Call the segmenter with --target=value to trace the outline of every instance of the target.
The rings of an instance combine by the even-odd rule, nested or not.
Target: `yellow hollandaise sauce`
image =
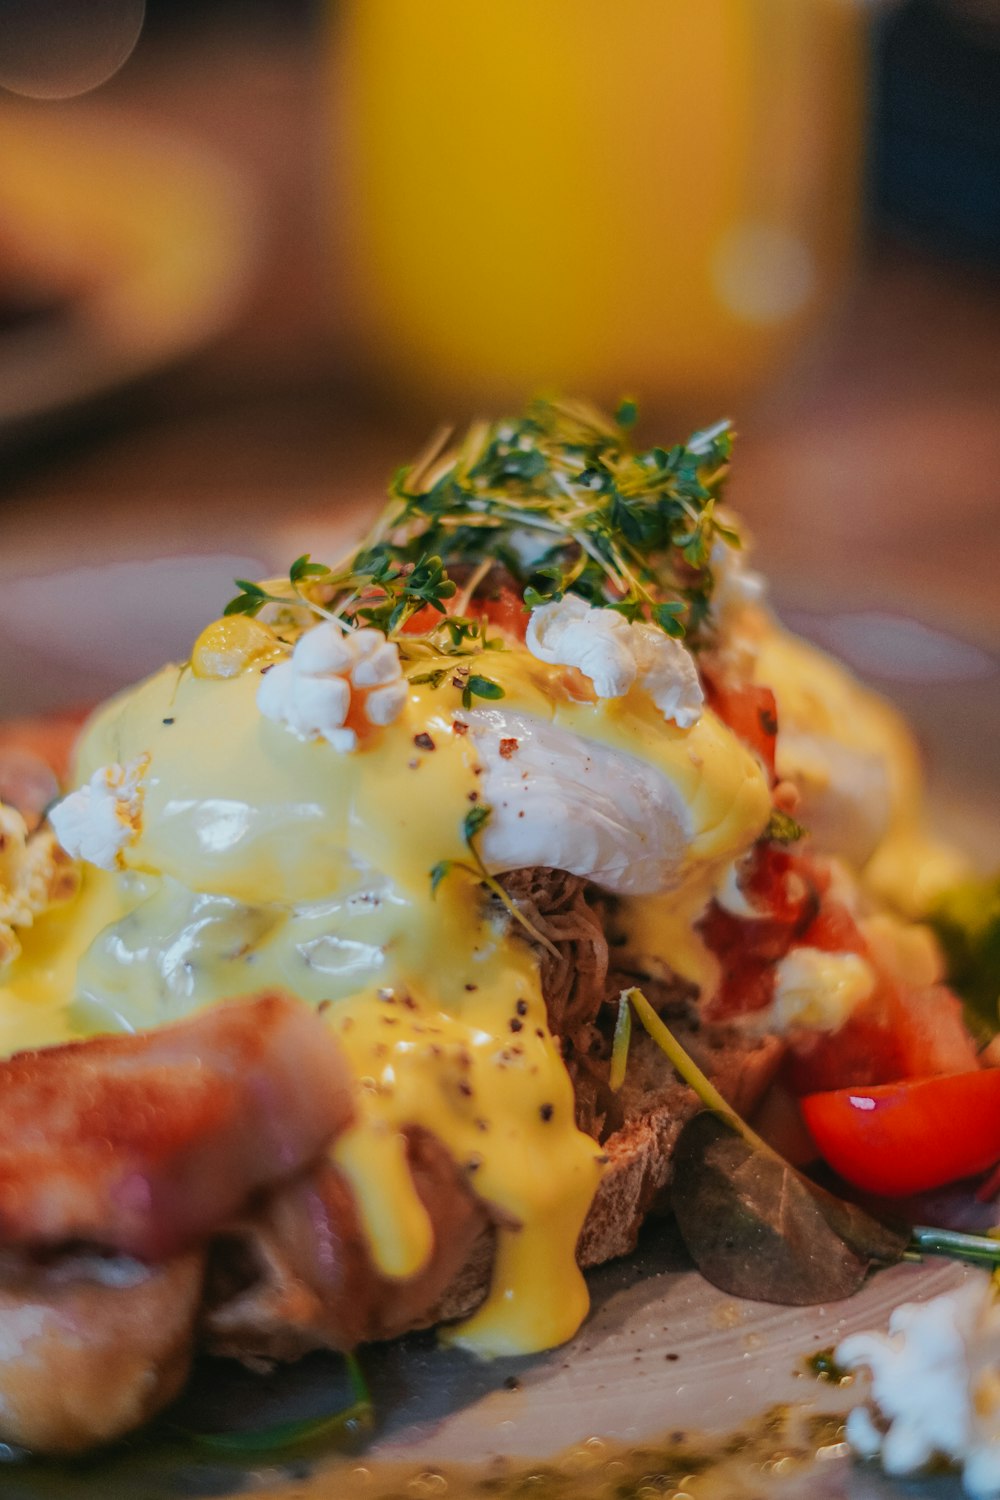
[[[524,1353],[560,1343],[573,1334],[587,1312],[587,1290],[574,1258],[577,1239],[603,1170],[599,1145],[575,1125],[573,1088],[548,1022],[534,953],[519,927],[485,897],[462,827],[470,808],[483,804],[483,769],[463,715],[460,686],[414,684],[395,723],[366,733],[354,753],[340,754],[323,740],[306,741],[261,714],[255,700],[266,651],[240,671],[215,676],[169,667],[101,709],[80,744],[78,781],[107,765],[147,759],[140,824],[117,875],[92,872],[74,910],[38,924],[3,994],[4,1013],[33,1013],[32,1044],[95,1031],[154,1028],[221,999],[278,987],[319,1006],[345,1050],[358,1084],[357,1121],[334,1147],[335,1160],[353,1184],[374,1260],[388,1276],[411,1277],[432,1253],[431,1228],[406,1164],[404,1129],[422,1127],[440,1139],[494,1219],[497,1245],[492,1288],[482,1307],[448,1336],[481,1354]],[[567,673],[514,648],[490,653],[489,672],[511,706],[652,765],[678,789],[690,818],[690,835],[676,890],[648,900],[622,899],[651,951],[675,959],[722,872],[761,832],[771,811],[768,784],[755,759],[711,712],[686,731],[666,722],[645,693],[595,703]],[[455,864],[432,890],[431,869],[444,860]]]

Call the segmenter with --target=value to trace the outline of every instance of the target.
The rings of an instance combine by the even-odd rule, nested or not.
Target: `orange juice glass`
[[[610,399],[627,390],[685,410],[742,401],[770,379],[830,307],[850,266],[857,230],[865,82],[865,10],[851,0],[347,0],[337,7],[335,90],[348,179],[340,216],[358,325],[382,377],[410,398],[454,410],[556,386]]]

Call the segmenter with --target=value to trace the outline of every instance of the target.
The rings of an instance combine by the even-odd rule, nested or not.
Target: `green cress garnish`
[[[987,877],[974,877],[958,884],[940,896],[926,918],[938,936],[946,956],[948,983],[965,1002],[966,1022],[975,1035],[987,1043],[1000,1029],[1000,873]]]
[[[305,608],[345,626],[374,625],[398,642],[404,657],[473,654],[487,645],[482,624],[459,609],[448,616],[445,604],[460,592],[448,570],[458,567],[480,581],[492,563],[502,564],[512,576],[528,609],[572,593],[633,620],[643,618],[697,648],[705,633],[713,581],[710,557],[716,539],[739,548],[740,535],[716,515],[729,467],[733,436],[728,423],[720,423],[673,447],[635,451],[629,433],[638,413],[634,401],[624,401],[611,419],[581,400],[536,400],[522,418],[474,422],[460,440],[452,444],[449,430],[438,434],[416,462],[395,474],[387,507],[361,546],[332,567],[302,555],[291,566],[287,587],[237,580],[240,591],[224,612],[256,615],[266,603]],[[406,623],[424,607],[442,618],[420,637],[405,634]],[[458,602],[467,605],[473,591],[467,583]]]
[[[806,830],[792,816],[780,809],[773,808],[766,828],[762,837],[767,840],[781,844],[789,844],[797,842],[806,836]]]
[[[562,957],[554,944],[534,926],[497,879],[488,871],[477,848],[476,840],[492,815],[492,809],[488,804],[478,803],[467,812],[463,820],[463,837],[470,857],[468,862],[449,859],[439,861],[429,872],[432,895],[436,894],[441,882],[455,871],[460,871],[480,884],[485,885],[501,903],[509,914],[527,933],[531,939],[543,947],[557,960]]]
[[[487,651],[504,650],[502,639],[489,637],[487,621],[466,614],[473,595],[495,564],[507,569],[528,610],[573,594],[632,620],[645,619],[696,649],[706,639],[713,575],[710,558],[716,540],[740,548],[740,534],[716,514],[729,469],[733,433],[726,421],[691,436],[685,444],[636,451],[629,436],[639,413],[632,399],[622,401],[612,419],[584,401],[538,399],[520,419],[474,422],[457,443],[448,429],[437,434],[415,463],[398,471],[390,486],[388,504],[361,546],[332,566],[301,554],[290,567],[287,583],[236,580],[240,592],[225,606],[225,614],[256,616],[266,604],[287,612],[277,631],[285,640],[299,631],[304,609],[345,629],[374,625],[397,645],[409,682],[437,689],[447,682],[460,691],[462,707],[504,698],[504,687],[491,676],[475,669]],[[558,958],[558,952],[487,871],[474,842],[490,811],[481,805],[465,821],[469,861],[442,860],[430,872],[432,893],[452,870],[461,870],[486,886],[531,937]],[[406,629],[415,614],[428,610],[428,627],[416,633]],[[461,585],[448,573],[460,569]]]

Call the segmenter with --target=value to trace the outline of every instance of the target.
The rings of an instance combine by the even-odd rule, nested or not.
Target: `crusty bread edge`
[[[695,1093],[684,1085],[673,1081],[665,1085],[653,1107],[608,1138],[604,1148],[609,1159],[578,1240],[577,1260],[586,1269],[633,1252],[642,1225],[652,1208],[663,1201],[671,1179],[674,1147],[684,1123],[700,1108]],[[740,1115],[750,1114],[773,1079],[785,1050],[780,1040],[769,1035],[751,1040],[734,1028],[708,1028],[698,1046],[699,1061],[725,1099]],[[466,1316],[486,1295],[492,1270],[494,1243],[492,1230],[480,1236],[464,1266],[421,1327]]]

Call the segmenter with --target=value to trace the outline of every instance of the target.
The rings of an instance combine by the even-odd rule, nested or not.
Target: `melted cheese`
[[[477,876],[456,868],[431,893],[430,870],[441,860],[468,861],[462,821],[481,796],[482,771],[473,734],[462,733],[461,689],[450,682],[412,687],[402,716],[388,728],[364,730],[357,752],[342,755],[262,717],[256,702],[261,663],[251,657],[243,671],[222,678],[169,667],[102,709],[82,741],[77,778],[83,782],[101,766],[148,755],[139,836],[122,852],[125,874],[92,878],[74,914],[41,923],[10,990],[7,1012],[32,1011],[37,1042],[95,1030],[151,1028],[225,997],[277,985],[324,1009],[359,1080],[358,1123],[336,1144],[335,1158],[353,1183],[374,1259],[389,1276],[412,1276],[431,1254],[430,1227],[406,1166],[403,1130],[421,1126],[441,1140],[495,1219],[498,1242],[492,1290],[481,1308],[448,1336],[483,1353],[522,1353],[571,1337],[587,1310],[587,1291],[575,1261],[575,1245],[602,1171],[600,1147],[575,1127],[573,1088],[548,1025],[534,955],[519,933],[486,909]],[[600,703],[578,692],[580,680],[518,648],[489,654],[489,672],[518,710],[647,762],[678,789],[687,810],[687,843],[673,889],[660,897],[627,899],[648,950],[686,973],[681,940],[732,862],[762,830],[771,808],[767,783],[753,757],[709,711],[689,730],[666,722],[644,691]]]

